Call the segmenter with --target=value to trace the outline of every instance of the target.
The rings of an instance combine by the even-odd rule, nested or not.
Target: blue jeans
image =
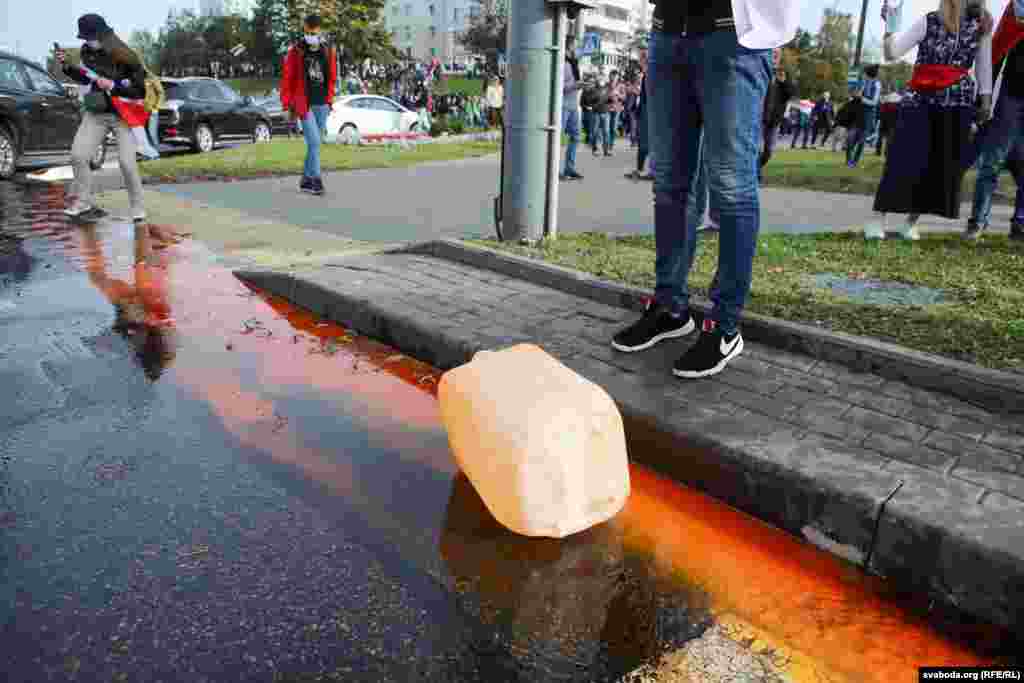
[[[594,120],[595,114],[591,111],[582,111],[582,128],[584,136],[584,141],[586,145],[591,145],[594,138]]]
[[[307,146],[307,152],[304,165],[304,176],[310,178],[321,178],[320,150],[322,142],[322,135],[330,110],[329,105],[316,105],[311,107],[302,122],[302,130]]]
[[[654,202],[656,249],[656,301],[676,313],[686,313],[689,305],[688,275],[694,258],[699,218],[701,170],[703,166],[711,202],[718,211],[720,227],[719,288],[712,292],[713,318],[725,334],[732,335],[749,292],[760,217],[758,178],[758,161],[762,130],[763,101],[772,75],[771,50],[751,50],[740,45],[734,32],[724,30],[693,37],[652,32],[649,45],[649,84],[648,95],[650,144],[655,163]]]
[[[1024,99],[1012,97],[1005,93],[999,97],[992,121],[988,125],[980,151],[978,166],[978,173],[972,210],[971,219],[979,225],[987,225],[990,217],[993,193],[997,185],[999,175],[1011,151],[1024,137]]]
[[[864,127],[852,129],[848,142],[847,151],[847,162],[856,165],[860,162],[867,139],[874,133],[878,117],[878,107],[866,106],[864,109]]]
[[[604,113],[593,113],[594,123],[594,134],[591,139],[591,146],[596,154],[599,144],[606,153],[610,148],[609,143],[610,133],[609,129],[610,119],[610,114],[606,112]]]
[[[613,150],[617,135],[617,131],[622,114],[618,112],[609,112],[608,117],[609,124],[608,129],[608,135],[606,145],[606,150]]]
[[[562,174],[567,175],[576,174],[576,158],[579,139],[579,113],[577,109],[573,108],[563,108],[562,115],[562,129],[568,140]]]

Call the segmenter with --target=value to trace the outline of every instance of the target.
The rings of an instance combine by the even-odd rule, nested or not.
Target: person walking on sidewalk
[[[566,39],[565,49],[566,55],[563,73],[562,129],[568,140],[563,168],[560,179],[565,180],[582,180],[583,176],[577,172],[576,165],[577,150],[580,132],[580,119],[579,115],[580,101],[579,93],[582,88],[579,66],[574,54],[575,48],[575,35],[569,34]]]
[[[674,365],[673,374],[686,379],[716,375],[743,352],[744,343],[737,323],[750,290],[760,217],[757,173],[765,94],[772,77],[773,50],[790,41],[796,34],[801,3],[797,0],[715,0],[679,3],[668,0],[657,0],[650,43],[648,96],[651,148],[655,159],[654,216],[656,245],[655,296],[640,320],[612,337],[614,349],[629,352],[645,350],[664,340],[690,335],[697,328],[689,309],[688,277],[695,255],[697,231],[686,222],[693,181],[705,163],[711,204],[717,208],[720,227],[718,286],[712,293],[713,309],[704,321],[699,339]]]
[[[300,182],[300,191],[322,196],[325,191],[322,179],[320,153],[324,128],[334,99],[337,80],[337,60],[334,48],[326,45],[321,30],[322,21],[319,15],[311,14],[304,19],[304,36],[302,41],[290,48],[285,59],[280,89],[282,106],[289,114],[292,120],[300,120],[307,147],[303,176]]]
[[[140,59],[116,36],[103,17],[96,14],[85,14],[78,19],[78,38],[85,41],[80,53],[81,64],[99,77],[92,81],[80,68],[67,64],[65,50],[55,50],[55,58],[65,74],[76,83],[90,86],[84,100],[84,113],[73,143],[71,157],[74,176],[73,192],[75,199],[64,213],[71,218],[85,219],[100,214],[94,205],[91,161],[111,130],[116,131],[120,168],[129,196],[132,221],[145,221],[142,184],[136,154],[136,138],[132,129],[138,127],[138,122],[124,120],[140,110],[145,117],[142,105],[146,95],[145,69]]]
[[[809,113],[799,104],[795,109],[795,130],[792,142],[791,149],[797,149],[801,135],[803,136],[802,149],[808,149],[808,144],[810,137],[811,126]]]
[[[980,145],[978,169],[971,215],[964,233],[964,239],[977,240],[987,230],[992,206],[992,198],[998,182],[998,177],[1012,150],[1024,143],[1024,40],[1024,17],[1015,16],[1015,3],[1010,2],[1001,19],[993,41],[994,78],[1002,71],[1001,87],[996,103],[994,117],[984,132]],[[1024,240],[1024,227],[1018,220],[1019,201],[1011,227],[1011,238]]]
[[[859,119],[849,134],[847,149],[847,166],[853,169],[859,165],[868,137],[873,134],[878,120],[878,115],[881,93],[881,85],[877,77],[879,69],[878,65],[873,65],[866,66],[865,71],[866,80],[858,95],[862,105]]]
[[[645,168],[648,162],[649,154],[649,133],[647,95],[647,86],[648,50],[642,47],[639,52],[640,80],[637,109],[636,108],[637,144],[638,148],[636,170],[627,173],[626,177],[635,180],[654,180],[653,173],[645,173]]]
[[[604,155],[609,158],[613,153],[624,108],[625,96],[625,86],[620,82],[618,72],[613,70],[610,74],[606,92],[608,111],[608,125],[606,133]]]
[[[888,213],[900,213],[908,216],[899,236],[910,241],[920,239],[916,225],[919,215],[928,214],[954,219],[959,217],[964,160],[970,156],[970,132],[975,120],[987,121],[991,111],[992,76],[991,16],[974,0],[967,6],[963,0],[942,0],[939,11],[928,12],[905,31],[897,34],[896,22],[890,19],[887,23],[883,44],[886,59],[896,60],[917,46],[917,59],[907,95],[902,99],[897,124],[874,203],[875,218],[865,227],[865,239],[884,239]],[[977,74],[977,87],[970,73],[972,66]],[[975,91],[980,95],[980,110],[975,104]]]
[[[832,131],[835,115],[834,106],[831,100],[830,92],[824,92],[822,96],[815,105],[812,113],[813,125],[813,129],[810,146],[817,149],[818,143],[818,138],[819,132],[822,136],[820,145],[824,147]]]
[[[592,112],[593,128],[591,138],[591,146],[594,157],[599,155],[599,145],[606,151],[608,147],[608,132],[609,122],[607,90],[599,77],[594,82],[592,87],[585,90],[583,96],[583,101],[589,104]]]

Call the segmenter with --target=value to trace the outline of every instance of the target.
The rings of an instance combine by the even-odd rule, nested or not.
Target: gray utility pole
[[[558,191],[561,135],[562,83],[565,38],[568,28],[567,15],[575,17],[581,9],[593,7],[587,0],[517,0],[509,4],[510,11],[507,48],[508,66],[506,85],[504,168],[502,182],[501,212],[504,240],[534,244],[544,236],[557,234]]]
[[[853,66],[857,67],[861,65],[862,52],[867,14],[868,10],[869,0],[863,0],[862,9],[859,22],[859,28],[857,37],[855,57]]]

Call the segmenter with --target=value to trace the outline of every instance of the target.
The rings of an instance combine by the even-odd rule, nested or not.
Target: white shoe
[[[916,225],[906,225],[898,232],[900,239],[912,241],[919,241],[921,238],[918,229]]]
[[[886,227],[884,222],[875,220],[877,221],[872,221],[865,225],[864,232],[865,240],[884,240],[886,236]]]
[[[64,210],[64,215],[72,218],[76,218],[89,213],[95,210],[94,206],[76,200],[71,206]]]
[[[140,209],[132,212],[132,218],[133,222],[141,222],[146,220],[146,214],[144,210]]]

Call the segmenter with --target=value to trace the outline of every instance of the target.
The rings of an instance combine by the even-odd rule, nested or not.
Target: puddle
[[[811,280],[814,287],[829,290],[833,293],[857,302],[874,305],[892,305],[923,306],[937,304],[947,301],[951,298],[945,291],[893,281],[886,281],[854,277],[830,273],[822,273],[813,276]]]
[[[631,467],[632,496],[614,521],[563,541],[517,537],[496,524],[466,479],[455,472],[436,405],[437,370],[279,301],[248,290],[193,241],[151,254],[137,267],[131,226],[104,221],[92,232],[40,217],[63,198],[40,190],[18,199],[0,185],[0,231],[17,236],[34,265],[19,283],[0,286],[0,301],[20,292],[16,311],[0,310],[0,331],[8,342],[0,359],[0,372],[14,373],[20,405],[36,409],[0,426],[0,666],[26,680],[235,680],[610,681],[674,651],[674,669],[731,671],[740,650],[764,671],[755,681],[914,681],[919,664],[981,664],[1013,650],[1001,632],[984,626],[952,625],[940,632],[870,579],[838,560],[642,467]],[[12,210],[16,198],[32,210]]]

